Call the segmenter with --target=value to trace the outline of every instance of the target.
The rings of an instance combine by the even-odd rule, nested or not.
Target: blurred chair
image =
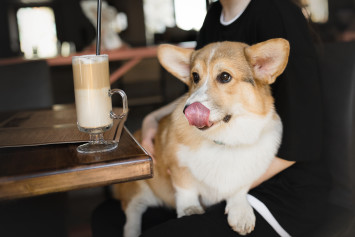
[[[5,111],[29,109],[50,108],[53,103],[51,81],[49,69],[46,61],[42,60],[33,60],[35,61],[30,61],[6,65],[0,65],[0,111]]]
[[[67,206],[66,193],[54,194],[23,199],[12,200],[8,200],[0,202],[0,217],[1,227],[0,236],[34,236],[38,237],[51,236],[56,237],[67,236],[66,229],[66,218]],[[4,65],[0,65],[0,112],[4,111],[34,109],[49,108],[53,103],[51,81],[49,68],[46,61],[42,60],[33,60],[14,64]]]
[[[348,43],[333,43],[325,44],[319,47],[320,68],[324,118],[323,123],[324,127],[323,152],[322,156],[326,160],[330,170],[332,178],[332,188],[330,198],[330,202],[335,205],[329,210],[328,219],[321,230],[317,230],[314,236],[320,237],[333,236],[337,236],[346,237],[355,236],[355,169],[355,41]]]

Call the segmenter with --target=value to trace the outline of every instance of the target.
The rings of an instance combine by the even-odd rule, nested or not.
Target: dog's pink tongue
[[[187,107],[185,110],[185,115],[188,120],[190,125],[195,126],[199,128],[208,127],[209,127],[213,124],[209,121],[210,110],[200,103],[199,102],[195,102]]]

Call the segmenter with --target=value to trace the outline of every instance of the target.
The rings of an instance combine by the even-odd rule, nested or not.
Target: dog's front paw
[[[195,214],[203,214],[205,212],[203,208],[200,206],[189,206],[189,207],[179,210],[179,209],[177,210],[178,218],[182,217],[183,216],[189,216]]]
[[[250,205],[246,205],[243,207],[237,206],[226,208],[226,213],[228,213],[228,222],[232,229],[237,232],[241,235],[245,235],[250,233],[254,230],[255,224],[255,216],[253,210]]]
[[[185,215],[189,216],[195,214],[203,214],[205,212],[203,208],[200,206],[191,206],[185,209],[184,210]]]

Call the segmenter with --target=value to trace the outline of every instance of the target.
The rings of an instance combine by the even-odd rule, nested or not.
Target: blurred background
[[[27,58],[44,57],[50,57],[67,54],[74,51],[81,51],[91,46],[95,39],[96,13],[96,1],[84,0],[2,0],[0,4],[0,58],[23,56]],[[103,30],[115,34],[120,38],[118,43],[114,38],[109,42],[104,42],[103,48],[112,49],[120,47],[123,43],[133,46],[145,46],[165,42],[172,42],[193,41],[198,30],[201,26],[208,6],[212,0],[132,0],[128,1],[118,0],[104,0],[103,5]],[[355,23],[354,0],[293,0],[303,7],[305,15],[309,18],[322,41],[348,41],[354,39]]]
[[[95,49],[96,25],[96,14],[97,0],[1,0],[0,5],[0,60],[22,57],[26,59],[42,59],[61,56],[67,57],[72,54]],[[213,0],[119,0],[104,0],[102,10],[102,50],[114,50],[130,47],[145,47],[162,43],[188,43],[188,47],[193,47],[198,31],[202,25],[208,6]],[[155,57],[144,60],[114,83],[111,87],[119,87],[126,90],[131,108],[131,120],[135,120],[133,106],[148,105],[153,106],[158,104],[167,103],[183,93],[185,88],[174,79],[169,81],[169,76],[159,65]],[[309,19],[311,29],[316,42],[355,41],[355,0],[292,0],[302,7],[305,16]],[[53,104],[74,103],[74,97],[71,66],[52,66],[42,70],[48,71],[46,80],[50,82],[51,99]],[[121,66],[123,62],[116,61],[110,63],[111,73]],[[9,86],[8,80],[3,79],[0,84],[4,88]],[[0,104],[0,111],[9,108]],[[33,73],[27,72],[25,76],[29,77]],[[19,78],[19,84],[23,84]],[[5,74],[0,75],[5,78]]]
[[[95,48],[96,26],[96,0],[0,0],[0,61],[19,57],[39,60],[54,57],[68,57],[74,53],[78,53]],[[122,48],[148,47],[162,43],[186,44],[192,48],[211,0],[105,0],[102,9],[102,50],[116,50]],[[109,195],[108,187],[81,190],[20,200],[0,202],[0,236],[48,236],[46,230],[50,229],[53,236],[65,236],[90,237],[90,216],[93,209]],[[128,96],[130,112],[126,125],[132,133],[139,128],[143,117],[149,112],[178,97],[185,91],[185,87],[161,68],[156,58],[149,58],[143,60],[110,87],[124,89]],[[301,6],[305,15],[309,20],[314,37],[319,43],[326,42],[355,41],[355,0],[300,0],[295,2]],[[74,93],[71,65],[50,67],[45,63],[30,69],[18,69],[12,64],[10,69],[5,65],[0,65],[0,94],[8,93],[11,81],[16,81],[15,86],[29,91],[28,81],[36,81],[40,74],[43,80],[36,83],[48,83],[50,94],[50,104],[74,104]],[[16,108],[0,97],[4,105],[0,107],[0,111]],[[110,70],[113,71],[121,66],[125,62],[110,62]],[[19,72],[16,79],[8,70]],[[114,105],[119,105],[120,101],[113,100]]]

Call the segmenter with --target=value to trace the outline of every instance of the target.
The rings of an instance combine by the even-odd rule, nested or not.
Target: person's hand
[[[154,157],[155,153],[154,148],[154,139],[156,135],[158,128],[158,124],[161,119],[169,114],[173,112],[180,100],[184,98],[182,96],[174,101],[164,106],[157,110],[152,112],[145,117],[142,124],[141,135],[142,138],[141,143],[142,147],[150,154],[154,161]]]
[[[142,126],[142,139],[141,144],[146,151],[152,156],[154,162],[154,139],[158,129],[158,122],[155,117],[151,114],[149,114],[144,118]]]

